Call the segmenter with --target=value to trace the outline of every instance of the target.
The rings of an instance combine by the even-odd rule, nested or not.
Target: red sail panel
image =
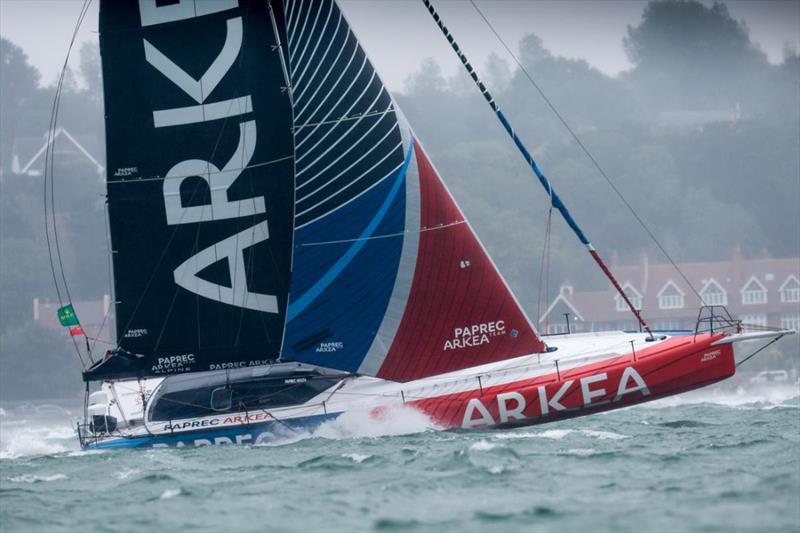
[[[422,230],[419,236],[419,247],[415,272],[404,315],[388,353],[377,375],[381,378],[398,381],[407,381],[542,351],[544,346],[514,297],[468,224],[416,139],[414,144],[420,184]]]

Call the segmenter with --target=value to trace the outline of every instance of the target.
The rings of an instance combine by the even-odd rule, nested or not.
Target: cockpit
[[[281,407],[304,404],[339,382],[350,374],[294,363],[284,363],[268,366],[226,370],[173,376],[165,380],[155,392],[149,403],[146,416],[148,422],[159,422],[208,416],[216,414],[239,413],[257,410],[269,410]]]

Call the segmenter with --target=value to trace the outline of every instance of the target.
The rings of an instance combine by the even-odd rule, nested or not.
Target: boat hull
[[[689,337],[676,337],[672,342],[634,353],[616,360],[601,362],[560,371],[526,380],[480,389],[474,394],[460,393],[412,402],[414,406],[428,415],[436,423],[445,427],[478,428],[499,428],[540,424],[625,407],[703,387],[735,375],[735,365],[733,345],[712,346],[717,337],[710,337],[699,343]]]
[[[88,443],[81,448],[85,449],[110,449],[164,447],[196,447],[209,445],[242,444],[257,445],[266,444],[291,437],[292,433],[313,431],[323,423],[337,417],[342,413],[332,413],[328,415],[318,415],[282,420],[272,420],[231,426],[218,429],[195,429],[177,430],[170,434],[159,434],[136,436],[115,437]]]
[[[373,395],[385,397],[384,402],[352,403],[350,408],[368,413],[369,418],[390,422],[399,405],[424,413],[438,429],[498,429],[546,423],[621,408],[703,387],[735,375],[734,344],[716,344],[722,335],[676,337],[627,353],[588,364],[574,365],[561,369],[557,360],[552,361],[553,372],[541,372],[537,375],[503,382],[499,372],[511,372],[508,368],[469,375],[462,374],[430,383],[423,380],[415,384],[386,383],[387,389],[373,388]],[[322,424],[349,411],[348,403],[332,404],[325,412],[307,415],[279,416],[264,411],[243,415],[229,415],[169,423],[153,429],[153,433],[107,438],[85,443],[84,448],[91,449],[150,447],[178,447],[231,444],[266,444],[291,438],[299,433],[310,434]],[[471,384],[454,393],[436,394],[437,390],[451,389],[466,381]]]

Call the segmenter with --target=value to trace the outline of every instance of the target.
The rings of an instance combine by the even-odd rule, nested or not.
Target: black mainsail
[[[291,102],[279,43],[287,43],[282,7],[262,0],[184,0],[180,2],[103,0],[100,9],[100,36],[105,96],[110,226],[114,256],[117,338],[120,349],[84,373],[86,380],[142,376],[263,364],[279,356],[288,300],[293,229],[294,169]]]

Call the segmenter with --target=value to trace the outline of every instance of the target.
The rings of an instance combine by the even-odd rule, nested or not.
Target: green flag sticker
[[[70,304],[65,306],[58,309],[57,313],[59,321],[62,326],[79,326],[80,324],[78,318],[72,305]]]

